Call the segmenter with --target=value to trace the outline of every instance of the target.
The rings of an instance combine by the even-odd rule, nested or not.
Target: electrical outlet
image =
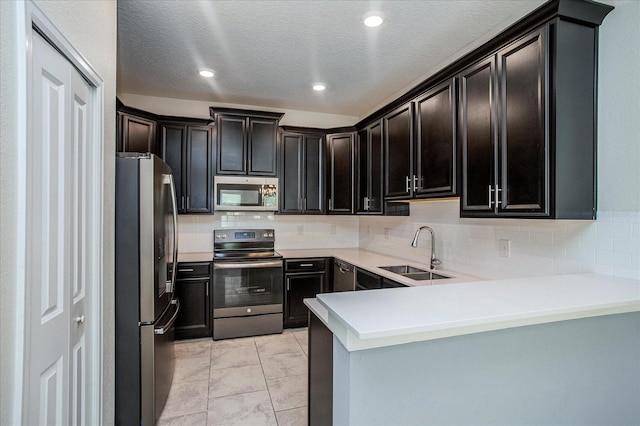
[[[303,235],[304,233],[304,226],[302,225],[298,225],[297,228],[297,234],[299,235]]]
[[[330,233],[331,235],[335,235],[336,233],[336,225],[330,225]]]
[[[510,240],[506,239],[500,239],[499,242],[499,253],[501,257],[510,257]]]
[[[389,239],[390,237],[390,228],[384,228],[384,235],[385,239]]]

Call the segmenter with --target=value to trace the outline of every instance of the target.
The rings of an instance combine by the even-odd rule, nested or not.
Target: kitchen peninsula
[[[322,294],[305,302],[310,309],[309,344],[310,365],[309,412],[310,424],[435,424],[636,424],[640,418],[640,321],[640,281],[590,274],[576,274],[346,293]]]

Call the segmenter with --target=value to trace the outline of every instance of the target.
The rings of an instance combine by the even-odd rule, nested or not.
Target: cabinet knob
[[[247,308],[246,312],[249,313],[253,312],[252,311],[252,309],[251,308]]]

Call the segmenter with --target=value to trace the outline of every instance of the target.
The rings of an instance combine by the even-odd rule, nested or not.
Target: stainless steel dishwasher
[[[355,291],[355,270],[354,266],[348,263],[338,259],[334,259],[333,284],[334,284],[333,289],[334,292],[348,291]]]

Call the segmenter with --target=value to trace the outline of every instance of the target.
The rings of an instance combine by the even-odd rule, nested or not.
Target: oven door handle
[[[251,268],[282,268],[282,261],[251,262],[228,262],[222,263],[213,261],[213,265],[214,269],[228,269]]]

